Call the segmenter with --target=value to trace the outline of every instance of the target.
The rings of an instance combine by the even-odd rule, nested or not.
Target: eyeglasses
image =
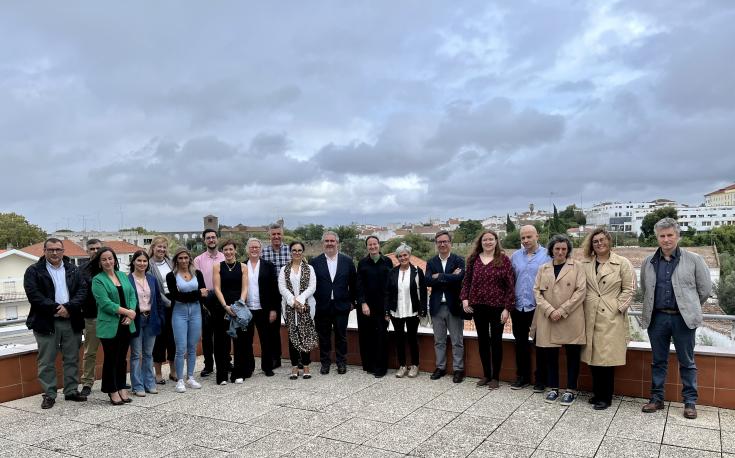
[[[442,240],[434,242],[438,245],[445,245],[450,243],[450,241],[446,240]]]
[[[44,251],[52,254],[57,253],[61,253],[65,250],[62,248],[45,248]]]
[[[292,248],[291,253],[298,254],[302,253],[305,250],[299,249],[293,249]]]

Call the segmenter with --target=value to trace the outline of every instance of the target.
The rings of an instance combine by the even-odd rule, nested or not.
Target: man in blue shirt
[[[552,259],[547,255],[547,250],[538,243],[538,233],[534,225],[525,225],[520,228],[520,235],[522,248],[513,253],[511,260],[515,273],[516,280],[515,287],[515,309],[511,311],[512,329],[516,345],[516,356],[517,380],[511,385],[512,389],[522,389],[531,383],[530,373],[531,363],[529,332],[536,307],[536,303],[533,289],[537,272],[540,267]],[[537,352],[534,392],[543,392],[545,388],[546,373],[544,361],[539,361],[539,356]]]

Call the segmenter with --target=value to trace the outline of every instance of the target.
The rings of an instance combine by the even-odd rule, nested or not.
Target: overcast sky
[[[669,198],[696,205],[703,201],[703,194],[735,181],[735,3],[729,0],[560,2],[414,1],[327,2],[308,2],[55,2],[7,2],[0,10],[0,159],[0,211],[21,213],[50,232],[62,227],[116,229],[123,225],[165,230],[200,228],[204,214],[218,214],[221,224],[264,224],[283,216],[288,227],[309,223],[331,224],[418,221],[434,217],[480,217],[525,211],[530,202],[543,209],[575,203],[586,207],[604,200],[636,201]]]

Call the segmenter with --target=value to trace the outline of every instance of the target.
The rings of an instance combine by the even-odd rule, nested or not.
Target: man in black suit
[[[464,354],[463,335],[464,323],[462,305],[459,298],[463,279],[465,272],[465,262],[461,257],[451,252],[451,237],[448,231],[440,231],[434,236],[438,254],[429,260],[426,267],[426,286],[431,287],[430,310],[434,335],[434,342],[436,362],[436,368],[430,378],[436,380],[446,375],[446,343],[448,330],[451,339],[453,363],[453,383],[461,383],[464,378]]]
[[[338,252],[338,235],[331,231],[325,231],[322,237],[323,248],[324,252],[310,261],[316,275],[317,284],[314,296],[316,304],[315,324],[319,339],[321,366],[321,374],[329,374],[331,362],[331,335],[334,330],[336,361],[339,374],[344,374],[346,370],[346,361],[347,347],[346,332],[349,314],[356,301],[356,270],[352,258]]]
[[[273,376],[273,359],[271,355],[273,350],[270,339],[271,329],[271,324],[275,322],[278,316],[277,310],[280,306],[281,298],[278,288],[276,267],[273,263],[261,258],[262,244],[257,238],[250,238],[247,243],[248,259],[246,263],[248,271],[248,284],[247,305],[254,316],[246,334],[251,346],[254,335],[254,328],[257,328],[261,350],[261,368],[267,377]],[[255,361],[251,350],[251,357],[246,368],[246,374],[254,372]]]

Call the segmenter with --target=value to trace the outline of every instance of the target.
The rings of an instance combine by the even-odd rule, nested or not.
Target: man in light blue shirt
[[[512,329],[516,344],[516,356],[517,380],[511,385],[511,389],[521,389],[530,385],[531,351],[529,340],[529,332],[536,307],[536,303],[533,289],[537,272],[540,267],[551,260],[545,248],[538,243],[538,233],[534,225],[525,225],[520,228],[520,235],[522,248],[513,253],[511,260],[515,273],[516,280],[515,287],[515,309],[511,311]],[[540,361],[537,352],[534,392],[543,392],[545,388],[546,374],[544,361]]]

